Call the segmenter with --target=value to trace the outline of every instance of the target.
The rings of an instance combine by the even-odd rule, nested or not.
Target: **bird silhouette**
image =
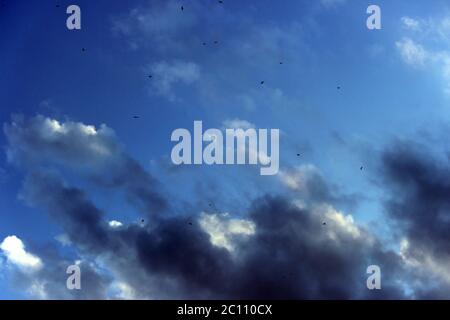
[[[184,9],[183,5],[182,7],[181,5],[181,11],[185,10]]]
[[[326,222],[323,222],[322,225],[326,225]]]
[[[213,210],[218,212],[218,210],[214,202],[210,202],[209,205],[209,207]]]
[[[264,81],[261,81],[260,84],[263,85],[264,83]]]
[[[361,172],[363,170],[363,166],[361,166],[360,168]]]

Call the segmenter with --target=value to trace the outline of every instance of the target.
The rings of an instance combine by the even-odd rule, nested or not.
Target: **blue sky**
[[[352,0],[292,1],[223,1],[77,1],[82,13],[82,30],[67,30],[66,25],[68,1],[5,1],[0,8],[0,121],[5,127],[0,139],[3,155],[0,159],[0,241],[14,235],[25,245],[26,254],[41,258],[45,269],[47,265],[43,252],[54,250],[67,261],[81,260],[91,265],[95,274],[112,277],[106,297],[120,284],[122,296],[155,297],[149,293],[140,294],[119,266],[108,268],[109,258],[94,258],[98,253],[75,241],[65,247],[56,238],[71,231],[52,214],[48,215],[49,206],[29,199],[24,181],[39,169],[28,163],[38,157],[39,167],[58,172],[67,185],[76,186],[101,210],[105,221],[118,220],[127,228],[134,228],[147,213],[110,180],[100,187],[96,183],[101,177],[115,175],[108,170],[129,170],[116,167],[132,159],[151,177],[158,181],[156,189],[170,203],[169,216],[194,215],[199,222],[198,228],[214,240],[213,230],[224,230],[235,224],[251,224],[250,212],[258,198],[268,194],[307,204],[312,214],[323,209],[338,227],[353,234],[353,224],[382,243],[382,252],[391,251],[410,268],[412,262],[399,252],[401,240],[408,241],[409,229],[397,229],[397,217],[386,203],[396,193],[383,180],[383,155],[395,142],[407,140],[426,146],[429,157],[446,168],[448,106],[450,99],[450,18],[447,1],[366,1]],[[170,159],[172,131],[178,128],[192,129],[194,120],[202,120],[205,128],[224,128],[227,124],[245,121],[255,128],[280,128],[280,173],[275,176],[261,176],[253,166],[173,166]],[[17,278],[34,279],[28,271],[3,250],[0,267],[0,298],[67,297],[43,286],[40,291]],[[31,139],[33,127],[39,133],[56,120],[68,137],[56,137],[61,149]],[[71,163],[68,155],[91,143],[113,146],[112,154],[120,160],[96,159],[86,151]],[[368,30],[366,8],[371,4],[379,4],[382,14],[382,30]],[[431,267],[414,256],[421,268],[419,273],[447,262],[435,256]],[[191,297],[185,287],[169,291],[161,297]],[[320,198],[316,193],[324,183],[330,196]],[[310,292],[286,297],[328,297]],[[86,136],[85,126],[94,126],[96,138]],[[421,289],[431,282],[411,276]],[[405,280],[395,275],[391,280],[403,289]],[[227,296],[222,292],[213,294],[206,288],[204,297]],[[140,180],[128,175],[125,188]],[[259,232],[256,221],[256,231],[249,227],[243,237]],[[445,283],[438,271],[432,281]],[[218,218],[224,225],[207,228]]]

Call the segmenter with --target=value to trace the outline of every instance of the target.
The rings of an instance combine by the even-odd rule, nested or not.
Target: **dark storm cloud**
[[[387,202],[387,211],[404,229],[409,239],[417,241],[416,245],[427,247],[441,253],[445,253],[450,243],[450,236],[448,232],[450,224],[450,163],[448,158],[437,159],[431,154],[426,146],[407,142],[398,142],[383,154],[383,171],[386,185],[393,194]]]
[[[57,164],[74,168],[91,178],[95,182],[104,187],[118,188],[124,191],[128,199],[136,204],[148,215],[155,215],[167,209],[167,203],[155,190],[161,187],[151,175],[143,169],[141,165],[125,153],[121,145],[117,142],[114,131],[102,124],[98,129],[92,126],[70,121],[63,123],[42,116],[38,116],[30,119],[25,119],[17,116],[11,124],[5,124],[4,130],[9,142],[8,156],[15,162],[29,168],[33,167]]]
[[[401,274],[400,257],[392,252],[383,250],[380,243],[373,239],[366,231],[359,229],[360,235],[356,237],[345,229],[332,221],[325,228],[322,224],[320,218],[311,211],[298,209],[285,198],[265,197],[255,201],[248,217],[256,224],[256,234],[246,240],[236,239],[235,251],[231,254],[226,250],[212,246],[206,233],[194,222],[191,227],[184,218],[173,218],[163,221],[153,230],[139,232],[135,248],[142,271],[157,277],[159,289],[165,287],[164,296],[180,298],[275,299],[387,298],[404,298],[401,287],[395,280]],[[378,264],[384,271],[383,284],[384,290],[377,292],[369,292],[366,287],[366,267],[371,264]],[[136,237],[128,232],[127,237]],[[162,284],[168,278],[166,287]]]
[[[446,275],[450,261],[450,255],[448,250],[450,243],[450,235],[448,231],[450,227],[450,163],[448,154],[437,154],[433,152],[424,144],[407,141],[397,141],[382,154],[382,162],[383,183],[389,195],[385,204],[386,212],[398,228],[398,232],[405,238],[408,244],[403,253],[406,259],[419,264],[422,269],[430,275],[430,279],[438,280],[437,288],[418,288],[416,296],[428,298],[445,296],[445,292],[449,292],[449,277]],[[432,281],[427,286],[433,286]]]
[[[70,239],[95,254],[101,251],[104,245],[109,242],[106,222],[102,220],[102,214],[80,189],[66,186],[57,174],[48,172],[42,170],[39,172],[32,172],[26,177],[23,188],[22,196],[26,201],[32,205],[45,208],[51,216],[67,233]]]
[[[90,298],[105,293],[104,286],[114,283],[124,283],[131,289],[133,298],[286,298],[290,299],[363,298],[380,298],[405,297],[397,280],[402,271],[400,256],[383,248],[379,241],[367,231],[359,227],[327,203],[332,192],[323,177],[311,173],[303,190],[308,194],[308,205],[300,208],[291,198],[266,196],[255,200],[245,218],[253,222],[255,226],[254,234],[247,237],[232,236],[233,251],[212,244],[208,232],[200,225],[197,213],[186,212],[182,215],[156,215],[143,225],[133,224],[112,228],[105,222],[103,212],[91,201],[85,191],[67,184],[61,176],[60,166],[81,172],[71,157],[77,156],[66,148],[76,147],[83,156],[77,155],[83,166],[89,166],[101,181],[100,172],[118,186],[126,189],[129,196],[140,198],[147,192],[155,193],[160,201],[167,202],[164,196],[154,191],[155,179],[145,180],[133,174],[118,175],[109,171],[112,162],[119,173],[133,168],[126,159],[136,163],[122,151],[113,152],[118,144],[112,136],[103,141],[101,130],[110,130],[105,127],[99,130],[72,122],[60,124],[41,116],[27,121],[16,122],[5,127],[9,143],[10,160],[18,160],[26,175],[21,196],[29,203],[44,209],[61,226],[84,261],[100,261],[103,268],[107,269],[113,280],[90,265],[88,271],[100,288],[84,288],[93,291],[77,298]],[[56,286],[46,289],[47,298],[67,297],[66,293],[59,291],[67,276],[59,271],[65,263],[57,260],[50,262],[43,259],[44,267],[37,279]],[[366,290],[366,267],[372,264],[378,264],[383,269],[383,290],[376,292]],[[109,160],[96,162],[95,155]],[[31,284],[36,278],[23,278]],[[43,252],[33,252],[39,256]]]
[[[256,201],[250,211],[250,219],[256,223],[256,235],[238,249],[244,263],[239,266],[240,271],[237,277],[239,285],[235,288],[237,296],[243,298],[259,298],[332,299],[336,298],[345,299],[371,297],[404,297],[400,290],[394,286],[393,277],[400,271],[398,257],[390,252],[385,252],[379,243],[365,231],[359,228],[360,235],[356,236],[330,219],[325,227],[317,214],[308,210],[297,208],[284,198],[265,197]],[[384,292],[369,292],[366,287],[366,267],[371,264],[379,264],[387,276],[384,280]]]

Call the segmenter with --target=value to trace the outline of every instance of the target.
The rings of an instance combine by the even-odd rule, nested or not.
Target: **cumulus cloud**
[[[7,150],[9,162],[28,168],[35,168],[35,172],[49,164],[57,164],[66,166],[88,177],[93,182],[106,188],[117,188],[121,190],[127,195],[127,199],[131,202],[137,203],[146,215],[153,215],[165,210],[168,203],[155,191],[159,186],[155,179],[136,161],[128,156],[116,139],[114,131],[103,124],[98,128],[92,125],[86,125],[79,122],[67,121],[62,123],[54,119],[47,118],[39,115],[30,119],[24,119],[17,116],[12,123],[4,125],[4,131],[10,144]]]
[[[433,286],[439,288],[434,293],[438,297],[450,291],[450,284],[447,270],[450,262],[450,256],[447,251],[450,242],[450,238],[447,231],[450,225],[449,201],[450,191],[450,164],[447,155],[440,156],[428,151],[427,146],[421,143],[401,140],[396,142],[382,154],[382,174],[384,185],[391,195],[385,202],[386,211],[402,231],[403,236],[401,242],[401,255],[405,262],[414,267],[430,280],[422,284],[423,288],[416,293],[416,298],[431,297]],[[431,281],[434,277],[441,280],[436,282]]]
[[[255,226],[250,220],[228,218],[229,214],[209,214],[203,213],[200,218],[199,223],[203,230],[209,234],[211,243],[216,246],[225,248],[230,251],[234,251],[233,237],[240,235],[249,236],[255,234]]]
[[[39,116],[28,121],[24,127],[24,120],[18,117],[10,125],[5,125],[4,130],[14,148],[8,148],[8,155],[10,160],[20,161],[37,162],[49,158],[54,158],[61,162],[75,166],[85,167],[90,165],[97,168],[105,162],[109,163],[120,154],[120,148],[114,141],[114,132],[102,124],[98,129],[91,125],[87,125],[70,121],[62,123],[54,119]],[[29,151],[40,150],[33,154]]]
[[[355,236],[354,230],[347,228],[347,224],[331,223],[325,227],[322,223],[322,216],[314,213],[313,208],[300,209],[283,198],[266,197],[255,202],[250,212],[250,217],[256,226],[256,233],[244,247],[249,250],[243,253],[246,263],[244,267],[247,271],[241,281],[250,287],[243,297],[294,298],[363,298],[371,295],[360,281],[361,277],[360,272],[368,261],[375,261],[393,277],[399,271],[395,255],[383,250],[379,243],[362,240]],[[389,288],[383,293],[379,293],[385,297],[394,296],[402,297],[399,288],[395,288],[393,279],[389,277],[385,281],[385,285]],[[358,228],[363,238],[368,234],[365,230]],[[255,283],[260,283],[255,288]]]
[[[6,257],[8,262],[26,270],[37,270],[42,268],[42,262],[40,258],[30,253],[25,250],[25,246],[22,241],[22,240],[17,237],[13,235],[5,238],[0,244],[0,248]]]
[[[148,224],[124,224],[119,228],[113,228],[86,191],[65,181],[60,167],[78,172],[78,168],[69,160],[61,161],[68,150],[57,150],[71,147],[63,137],[72,138],[70,134],[56,135],[62,142],[55,146],[39,135],[42,130],[53,138],[55,134],[45,126],[52,120],[40,117],[7,126],[8,147],[13,155],[22,159],[19,164],[25,175],[22,196],[28,203],[47,212],[68,237],[79,255],[84,287],[79,293],[65,289],[65,268],[74,262],[59,256],[56,250],[40,250],[35,253],[46,268],[39,269],[36,276],[19,271],[14,284],[36,297],[74,299],[108,298],[171,299],[188,298],[268,299],[273,298],[302,299],[403,298],[412,296],[405,293],[405,283],[411,275],[410,269],[417,269],[404,257],[421,257],[411,247],[434,258],[434,262],[445,261],[436,254],[447,247],[445,208],[447,195],[447,168],[441,172],[436,165],[430,170],[409,154],[408,149],[396,148],[383,156],[384,175],[391,185],[397,185],[403,190],[385,206],[393,220],[404,223],[405,237],[412,246],[403,246],[403,251],[397,252],[385,247],[377,237],[354,221],[351,215],[335,207],[347,201],[326,180],[317,168],[311,166],[289,169],[282,177],[289,192],[279,195],[266,195],[253,200],[250,207],[238,217],[216,213],[191,212],[192,207],[175,206],[176,199],[170,199],[172,205],[163,213],[153,215]],[[369,291],[366,287],[366,267],[372,264],[379,265],[383,271],[383,291]],[[127,190],[127,196],[142,190],[127,187],[137,177],[127,174],[116,187]],[[114,154],[125,161],[119,161],[116,169],[121,173],[132,159],[122,151]],[[435,295],[424,286],[413,284],[414,296]],[[32,132],[36,132],[35,138],[42,149],[42,155],[36,159],[35,146],[27,141]],[[95,128],[91,132],[82,134],[78,145],[89,144]],[[416,280],[426,284],[429,276],[420,273]],[[431,214],[423,215],[430,204],[434,204]],[[436,263],[427,268],[438,275]],[[64,123],[59,123],[57,133],[68,126]],[[143,188],[153,188],[154,181],[150,180]],[[114,136],[110,142],[114,145],[119,145]],[[166,196],[158,193],[158,197],[167,202]],[[35,163],[46,163],[45,168]],[[28,155],[34,161],[25,161]],[[436,218],[443,226],[433,222]]]
[[[360,238],[364,232],[357,226],[353,219],[352,215],[345,215],[344,213],[340,212],[330,205],[326,204],[318,207],[314,209],[315,213],[320,215],[324,217],[324,221],[330,223],[334,224],[335,227],[341,231],[351,236],[356,239]],[[332,238],[336,238],[335,232],[333,227],[329,232],[329,236]],[[367,238],[365,240],[369,242],[372,241],[370,235],[366,234]]]

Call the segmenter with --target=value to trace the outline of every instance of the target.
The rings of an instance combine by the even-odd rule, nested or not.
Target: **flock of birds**
[[[140,119],[140,117],[139,115],[135,115],[134,114],[133,119]],[[264,85],[265,83],[265,81],[263,79],[261,82],[260,80],[260,85]],[[216,45],[220,42],[216,40],[215,41],[214,39],[213,44]],[[86,52],[86,48],[82,47],[81,50],[82,52]],[[149,74],[147,78],[152,79],[153,77],[153,75]],[[190,221],[189,220],[188,225],[192,226],[194,224]],[[184,11],[184,7],[183,5],[180,7],[181,11]],[[207,43],[203,41],[202,45],[206,47]],[[337,86],[336,88],[337,90],[341,90],[341,86]],[[224,2],[225,1],[219,0],[218,3],[223,4]],[[144,224],[146,220],[142,219],[141,219],[141,223]],[[322,225],[325,226],[328,224],[324,221],[323,223],[322,221]],[[213,203],[209,203],[209,207],[213,207]],[[362,165],[360,168],[360,170],[361,172],[364,168]],[[58,8],[61,6],[58,4],[56,4],[56,8]],[[299,157],[302,155],[299,153],[297,153],[297,157]],[[280,61],[279,64],[282,65],[283,65],[283,61]]]
[[[134,119],[138,119],[141,117],[137,115],[134,115],[133,117]],[[261,82],[260,80],[260,85],[264,85],[265,81],[263,79]],[[216,39],[213,43],[217,46],[218,42]],[[337,90],[341,90],[341,86],[337,86],[336,88]],[[208,45],[207,44],[205,41],[201,44],[204,46]],[[154,77],[152,75],[148,75],[148,78],[151,79]],[[325,226],[328,224],[324,221],[323,223],[322,221],[322,225]],[[181,11],[184,11],[184,6],[181,6]],[[193,225],[191,221],[187,223],[191,226]],[[299,153],[297,153],[297,157],[299,157],[302,155]],[[222,4],[223,4],[223,1],[221,0],[217,1]],[[283,65],[283,61],[280,61],[279,64],[282,65]],[[360,169],[361,172],[363,170],[363,166],[361,166]],[[209,207],[212,207],[212,203],[209,203]],[[145,220],[142,220],[142,224],[144,221]],[[84,52],[84,47],[83,50]]]

